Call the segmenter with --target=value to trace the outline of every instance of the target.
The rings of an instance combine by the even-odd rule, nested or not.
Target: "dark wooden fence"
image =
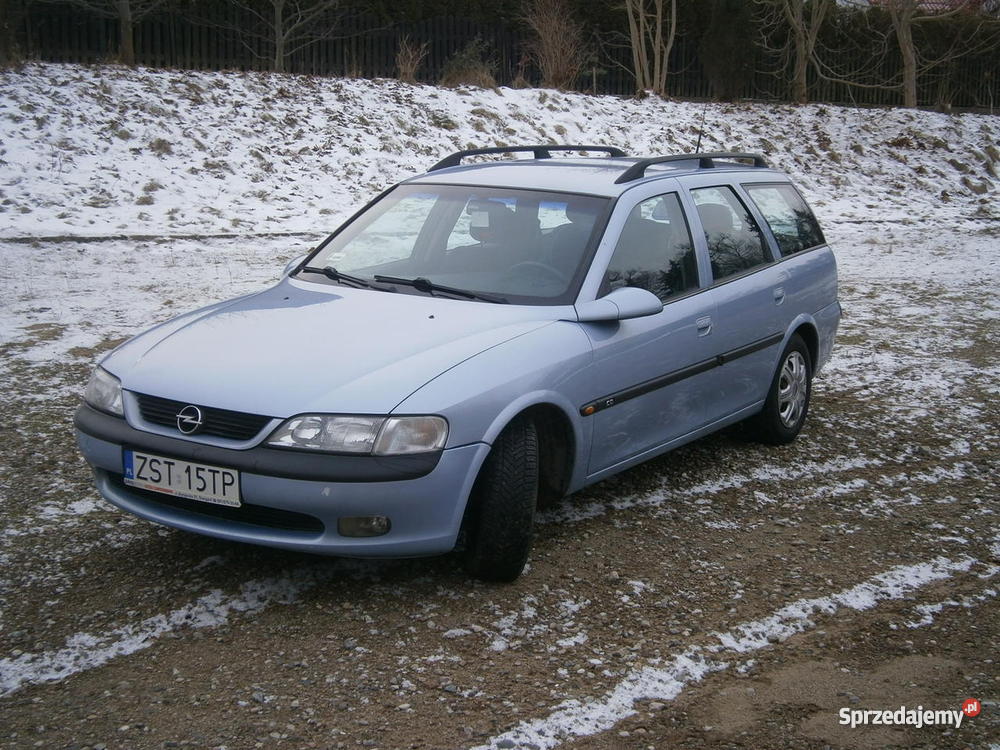
[[[436,84],[448,59],[476,37],[488,48],[498,85],[509,85],[519,78],[537,85],[539,73],[525,62],[525,39],[518,30],[457,17],[439,17],[411,23],[384,24],[369,18],[352,17],[329,20],[330,38],[318,39],[289,57],[287,69],[290,73],[337,76],[394,77],[395,57],[402,38],[428,43],[428,54],[418,73],[418,80]],[[137,64],[154,67],[209,70],[270,70],[272,48],[264,38],[247,34],[253,21],[229,3],[208,4],[215,16],[196,18],[175,11],[143,18],[135,28]],[[118,31],[116,21],[91,15],[70,4],[31,4],[18,32],[23,54],[29,59],[83,63],[112,62],[116,56]],[[919,102],[930,107],[946,102],[956,107],[992,110],[1000,104],[1000,54],[993,50],[963,59],[921,80]],[[606,46],[579,78],[578,88],[596,93],[628,95],[634,94],[630,52],[623,46]],[[714,98],[716,93],[700,62],[698,41],[683,36],[677,41],[671,57],[669,93],[682,99]],[[781,101],[787,97],[787,75],[755,47],[752,71],[741,84],[738,98]],[[895,105],[901,102],[900,92],[890,89],[861,89],[819,80],[813,82],[809,96],[815,101],[867,105]],[[891,57],[886,58],[880,75],[889,78],[898,71],[899,62]]]

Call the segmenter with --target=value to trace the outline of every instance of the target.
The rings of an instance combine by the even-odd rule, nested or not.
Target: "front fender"
[[[448,448],[481,442],[491,444],[516,415],[531,407],[543,404],[552,405],[564,413],[573,430],[575,446],[573,486],[577,486],[576,472],[585,470],[591,442],[591,428],[579,416],[579,408],[589,393],[585,386],[593,358],[591,343],[577,322],[558,321],[484,351],[433,379],[402,402],[395,411],[410,414],[440,414],[449,421]]]
[[[574,418],[574,412],[576,408],[562,393],[549,389],[541,389],[519,395],[500,412],[495,417],[486,430],[483,441],[492,444],[507,425],[519,414],[534,406],[545,405],[554,406],[564,413],[573,429],[575,443],[579,443],[585,439],[583,426],[584,422]]]

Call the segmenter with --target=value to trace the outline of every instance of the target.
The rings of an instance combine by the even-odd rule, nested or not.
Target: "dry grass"
[[[417,83],[416,75],[428,53],[428,42],[416,43],[406,35],[400,41],[396,56],[397,76],[399,80],[409,83]]]
[[[151,151],[161,156],[172,154],[172,144],[168,141],[162,138],[157,138],[149,142],[148,146]]]

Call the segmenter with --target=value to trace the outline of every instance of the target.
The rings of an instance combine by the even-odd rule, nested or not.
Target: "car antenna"
[[[704,131],[704,124],[709,102],[707,99],[703,108],[701,119],[699,126],[698,137],[696,146],[695,153],[700,153],[700,145],[702,140],[702,136]]]

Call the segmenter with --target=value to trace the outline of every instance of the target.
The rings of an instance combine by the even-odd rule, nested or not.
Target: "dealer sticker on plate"
[[[183,498],[232,507],[241,507],[239,473],[232,469],[188,462],[134,451],[126,450],[124,454],[124,483],[135,487]]]

